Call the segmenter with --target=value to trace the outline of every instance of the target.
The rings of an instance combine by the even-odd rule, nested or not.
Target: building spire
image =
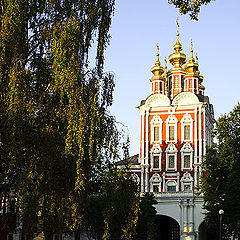
[[[179,31],[179,20],[178,17],[176,22],[177,24],[177,39],[175,45],[174,44],[173,48],[175,52],[169,56],[169,60],[172,65],[174,65],[174,67],[178,68],[182,66],[186,61],[186,55],[183,53],[181,53],[182,49],[182,44],[180,43],[179,34],[180,36]]]
[[[190,53],[191,53],[189,61],[190,62],[194,63],[195,61],[195,60],[193,56],[193,47],[192,38],[191,40],[191,48]]]
[[[177,25],[177,40],[173,48],[175,51],[176,52],[180,52],[182,50],[182,46],[179,39],[179,34],[180,36],[179,31],[179,19],[178,17],[176,21]]]
[[[156,54],[157,58],[157,59],[155,63],[155,66],[160,66],[161,64],[160,65],[159,54],[160,56],[159,51],[159,46],[157,42],[157,56]]]
[[[159,46],[157,42],[157,59],[155,63],[155,66],[151,68],[151,72],[155,75],[153,76],[161,76],[164,71],[162,66],[161,65],[159,58],[160,54],[159,53]]]

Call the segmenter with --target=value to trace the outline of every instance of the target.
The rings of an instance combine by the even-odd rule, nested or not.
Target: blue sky
[[[131,142],[130,149],[130,155],[138,153],[139,145],[139,114],[136,108],[139,104],[141,100],[146,98],[150,93],[150,84],[149,80],[152,75],[150,69],[156,60],[156,44],[159,43],[160,51],[160,61],[164,66],[164,58],[169,56],[173,52],[172,48],[176,40],[176,20],[179,16],[180,28],[180,40],[183,46],[183,51],[189,58],[190,48],[190,42],[192,38],[194,52],[198,54],[200,71],[204,78],[203,84],[206,88],[205,95],[209,95],[211,103],[214,105],[216,120],[221,114],[228,113],[237,104],[240,99],[240,20],[239,18],[240,0],[217,0],[208,5],[201,8],[198,22],[190,20],[188,15],[180,15],[177,9],[167,3],[167,0],[116,0],[116,7],[111,29],[111,42],[106,52],[105,70],[114,72],[115,76],[116,86],[114,96],[114,103],[111,109],[112,114],[116,116],[117,120],[121,122],[128,127]],[[168,63],[168,69],[172,66]]]

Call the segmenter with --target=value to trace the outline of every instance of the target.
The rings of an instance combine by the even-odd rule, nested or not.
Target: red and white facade
[[[138,163],[132,163],[131,172],[130,177],[136,180],[139,184],[139,188],[141,192],[153,192],[159,203],[157,207],[158,214],[165,214],[174,218],[180,224],[180,229],[181,239],[198,239],[198,229],[200,224],[203,220],[203,215],[200,213],[202,204],[202,198],[194,195],[195,187],[200,183],[203,173],[202,162],[203,158],[206,153],[206,147],[212,144],[211,132],[214,125],[214,121],[213,108],[209,101],[208,97],[204,95],[203,77],[200,75],[198,63],[193,56],[193,49],[187,62],[186,55],[182,52],[182,46],[179,40],[179,33],[174,48],[174,53],[169,56],[169,61],[173,66],[170,70],[164,69],[161,65],[159,59],[159,52],[157,55],[157,60],[151,70],[153,76],[150,80],[150,96],[143,100],[138,108],[140,115],[140,143]]]

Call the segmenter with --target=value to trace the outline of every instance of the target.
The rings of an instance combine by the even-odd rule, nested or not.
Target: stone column
[[[148,166],[146,166],[145,171],[145,192],[148,192],[149,190],[149,186],[148,188],[149,182],[149,170]]]
[[[194,201],[193,198],[190,202],[189,209],[189,232],[193,232],[194,230]]]
[[[141,165],[141,192],[144,192],[144,166]]]
[[[184,201],[183,210],[183,232],[187,233],[188,231],[188,205],[186,200]]]

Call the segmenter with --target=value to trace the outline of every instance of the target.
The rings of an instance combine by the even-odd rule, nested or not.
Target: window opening
[[[159,156],[154,156],[153,159],[153,168],[159,168]]]
[[[169,141],[174,141],[174,133],[175,127],[173,126],[169,126]]]
[[[159,186],[155,185],[153,185],[153,192],[159,192]]]
[[[184,125],[184,140],[190,140],[190,125]]]
[[[175,156],[174,155],[170,155],[169,158],[169,166],[168,167],[172,169],[174,169],[175,165]]]
[[[154,128],[154,141],[159,141],[159,126],[155,127]]]

